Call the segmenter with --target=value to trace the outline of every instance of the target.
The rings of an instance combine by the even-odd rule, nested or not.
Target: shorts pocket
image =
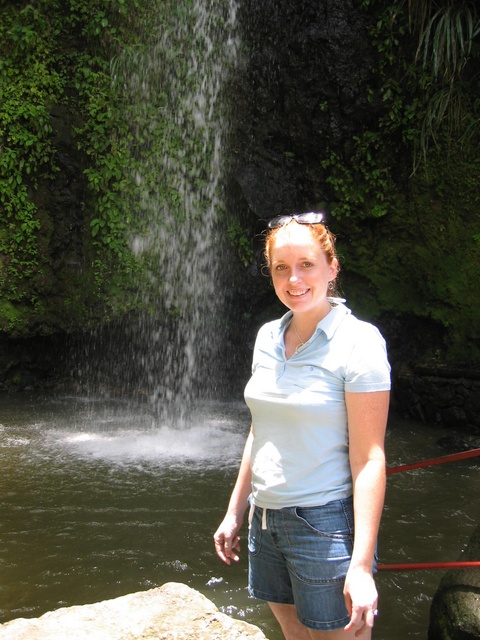
[[[311,531],[318,535],[338,540],[353,541],[354,532],[353,521],[353,511],[351,507],[351,501],[338,500],[328,504],[316,507],[295,507],[295,513],[298,519],[308,526]]]
[[[295,507],[295,523],[292,522],[289,530],[290,554],[290,565],[292,573],[302,582],[311,584],[324,585],[343,581],[348,570],[353,548],[353,514],[351,524],[349,516],[345,511],[342,501],[337,501],[318,507]]]

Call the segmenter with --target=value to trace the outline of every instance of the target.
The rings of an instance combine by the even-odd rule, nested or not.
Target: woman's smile
[[[291,290],[290,289],[289,294],[295,297],[299,297],[304,295],[310,290],[308,289],[303,289],[301,290]]]

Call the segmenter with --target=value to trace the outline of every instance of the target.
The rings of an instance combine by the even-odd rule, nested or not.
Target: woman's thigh
[[[347,632],[343,629],[339,630],[329,631],[316,631],[309,629],[310,636],[310,640],[358,640],[359,637],[362,640],[371,640],[371,630],[367,629],[359,636],[355,636],[355,628]]]
[[[328,631],[319,631],[307,628],[298,619],[296,609],[294,605],[273,603],[269,602],[270,607],[282,630],[284,636],[286,640],[356,640],[355,628],[347,632],[343,629]],[[371,629],[365,629],[360,637],[364,640],[371,640]]]
[[[274,615],[282,630],[284,636],[286,640],[311,640],[309,629],[301,623],[298,619],[295,605],[274,603],[268,602],[269,605]]]

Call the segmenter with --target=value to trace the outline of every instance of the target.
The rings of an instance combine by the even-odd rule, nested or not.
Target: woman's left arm
[[[351,618],[347,630],[357,628],[356,636],[373,626],[378,596],[373,577],[373,563],[384,500],[386,480],[384,443],[389,403],[389,391],[384,391],[358,393],[346,392],[345,397],[347,410],[349,437],[349,454],[353,485],[355,532],[354,546],[349,570],[346,577],[344,593],[347,609]]]

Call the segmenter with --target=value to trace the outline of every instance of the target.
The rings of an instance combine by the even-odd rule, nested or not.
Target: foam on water
[[[187,423],[182,425],[160,423],[143,407],[120,401],[107,403],[101,401],[84,403],[84,399],[64,399],[63,410],[50,418],[22,425],[21,432],[10,428],[0,427],[0,448],[24,449],[24,455],[60,459],[72,456],[85,461],[101,461],[107,464],[127,466],[132,465],[146,465],[150,469],[180,467],[195,469],[223,468],[238,465],[248,428],[248,413],[242,402],[226,405],[219,403],[210,403],[198,408]]]
[[[164,426],[154,429],[145,431],[133,429],[114,429],[110,431],[88,431],[77,433],[58,431],[50,431],[47,444],[64,448],[66,452],[83,458],[123,464],[146,462],[155,465],[177,465],[193,463],[207,468],[211,465],[229,466],[238,462],[245,436],[241,433],[235,433],[231,424],[222,426],[205,423],[190,428],[179,430],[173,427]]]

